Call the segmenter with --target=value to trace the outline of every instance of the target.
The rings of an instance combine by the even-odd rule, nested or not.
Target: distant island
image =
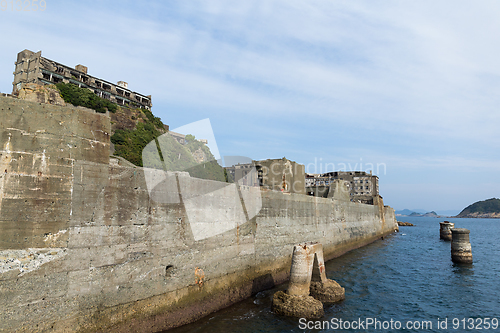
[[[415,212],[412,213],[408,216],[421,217],[439,217],[437,213],[433,211],[429,212],[422,214]]]
[[[421,217],[439,217],[439,215],[434,211],[423,213],[421,213],[413,211],[406,209],[405,209],[401,211],[396,211],[396,216],[402,216]]]
[[[500,218],[500,199],[495,198],[491,198],[483,201],[479,201],[472,204],[468,206],[459,213],[456,217],[459,218]]]

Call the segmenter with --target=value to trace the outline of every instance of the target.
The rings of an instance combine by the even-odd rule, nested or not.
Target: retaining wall
[[[146,184],[144,169],[131,166],[119,159],[109,157],[110,117],[82,108],[54,106],[0,97],[0,308],[0,332],[89,332],[102,331],[125,332],[154,332],[187,323],[288,279],[293,245],[305,241],[322,242],[326,260],[373,241],[397,229],[394,210],[381,202],[376,206],[272,191],[261,191],[262,208],[257,215],[229,230],[206,238],[195,237],[183,197],[162,204],[151,199]],[[229,188],[218,191],[221,200],[202,200],[195,213],[199,215],[214,208],[239,220],[238,212],[234,210],[234,195]],[[214,186],[214,182],[184,178],[184,189],[193,193],[205,186]],[[165,188],[164,196],[175,196],[178,190],[174,185]],[[243,196],[261,190],[242,186],[240,190]]]

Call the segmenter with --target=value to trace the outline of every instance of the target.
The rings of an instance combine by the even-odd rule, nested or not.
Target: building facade
[[[235,165],[229,167],[225,167],[229,181],[232,182],[238,181],[241,185],[252,186],[259,186],[259,181],[258,174],[255,167],[255,163],[253,162],[251,163],[245,163],[241,164],[239,163]]]
[[[24,84],[28,83],[47,84],[55,84],[61,82],[75,84],[82,88],[87,88],[91,90],[100,97],[122,106],[129,106],[145,108],[150,110],[152,106],[151,95],[148,96],[129,90],[127,82],[120,81],[116,84],[94,77],[88,74],[88,68],[82,65],[78,65],[72,68],[41,56],[41,51],[35,52],[29,50],[25,50],[18,53],[15,65],[13,88],[13,95],[17,94]]]
[[[328,195],[328,187],[337,179],[345,182],[344,183],[349,189],[351,201],[364,203],[373,204],[374,198],[379,196],[379,191],[378,176],[362,171],[340,171],[336,172],[331,172],[323,174],[306,174],[306,190],[309,195],[327,197]]]
[[[284,157],[281,159],[270,159],[258,161],[254,161],[251,163],[234,165],[230,167],[225,168],[228,175],[232,180],[239,180],[245,177],[243,185],[256,186],[260,186],[266,189],[285,192],[283,193],[293,193],[306,194],[305,183],[305,166],[301,164],[289,160]]]

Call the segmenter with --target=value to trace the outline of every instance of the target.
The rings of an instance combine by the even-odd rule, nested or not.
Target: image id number
[[[8,11],[6,10],[14,11],[45,11],[47,5],[45,0],[19,0],[15,1],[13,0],[9,1],[5,0],[0,0],[0,11]]]

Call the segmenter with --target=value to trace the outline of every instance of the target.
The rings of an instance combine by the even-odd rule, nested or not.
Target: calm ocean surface
[[[317,332],[337,331],[350,332],[448,332],[480,331],[487,332],[500,332],[500,327],[487,329],[486,321],[480,322],[485,318],[497,318],[500,322],[500,219],[452,219],[398,217],[398,220],[414,223],[415,227],[400,227],[400,232],[364,247],[350,252],[326,263],[327,277],[335,280],[346,289],[346,301],[325,307],[325,315],[320,321],[347,321],[366,322],[368,318],[389,324],[390,320],[401,322],[401,329],[376,329],[372,326],[364,329],[325,329],[308,329],[296,319],[276,316],[270,310],[272,296],[277,290],[286,289],[287,283],[271,290],[262,292],[233,306],[210,315],[194,323],[169,331],[174,333],[197,332]],[[454,222],[456,227],[469,229],[474,264],[470,265],[459,265],[451,262],[450,243],[439,240],[439,223],[445,220]],[[431,321],[432,328],[404,329],[407,321]],[[438,323],[448,318],[447,329],[438,329]],[[468,329],[472,321],[467,318],[474,318],[475,329]]]

